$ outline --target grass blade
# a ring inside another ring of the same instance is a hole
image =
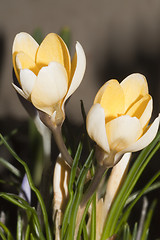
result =
[[[118,224],[118,226],[116,228],[115,233],[117,233],[120,228],[127,220],[129,216],[132,209],[137,202],[140,198],[144,194],[146,189],[160,176],[160,170],[157,174],[152,177],[152,178],[145,186],[140,192],[134,201],[130,204],[125,212],[124,212],[122,217]]]
[[[83,167],[78,178],[76,186],[76,190],[74,195],[72,205],[70,209],[69,220],[69,228],[68,233],[67,240],[73,240],[74,238],[75,226],[76,222],[76,218],[79,205],[82,197],[84,184],[85,182],[86,176],[91,165],[91,164],[93,157],[93,153],[94,151],[92,150]]]
[[[67,227],[69,223],[69,212],[73,199],[74,192],[73,188],[74,190],[74,185],[76,174],[78,167],[78,163],[81,155],[82,149],[82,143],[80,142],[72,165],[70,177],[68,189],[69,193],[69,197],[68,204],[67,204],[63,219],[62,225],[62,229],[61,234],[62,238],[60,239],[63,239],[66,233]]]
[[[143,171],[156,152],[160,147],[160,141],[159,143],[160,137],[160,133],[159,133],[152,143],[142,151],[141,152],[130,170],[128,175],[118,195],[113,203],[106,222],[104,228],[103,234],[102,235],[101,240],[105,240],[111,236],[115,233],[116,226],[119,218],[124,206],[127,199],[134,187],[141,175]]]
[[[16,168],[10,163],[6,160],[2,158],[0,158],[0,164],[1,164],[5,167],[16,176],[18,177],[22,176],[21,175],[20,171]]]
[[[154,200],[148,212],[145,223],[144,224],[143,232],[141,238],[141,240],[145,240],[146,238],[146,233],[149,228],[153,214],[157,203],[157,200]],[[148,232],[149,234],[149,231]],[[147,236],[148,238],[148,235]]]
[[[92,206],[91,221],[91,238],[92,240],[96,240],[96,193],[94,193],[92,202]]]
[[[52,240],[51,230],[50,229],[48,219],[47,213],[44,202],[41,195],[39,191],[34,185],[29,169],[27,165],[14,151],[9,145],[0,133],[0,137],[6,147],[15,159],[21,164],[22,164],[26,172],[28,178],[29,184],[32,190],[33,191],[34,191],[37,197],[41,207],[44,219],[45,228],[46,232],[46,236],[47,240]]]

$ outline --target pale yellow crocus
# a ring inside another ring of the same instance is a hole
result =
[[[107,160],[107,156],[114,156],[111,163],[111,159],[109,160],[111,165],[113,165],[118,162],[124,153],[129,152],[135,152],[140,150],[147,146],[155,137],[157,133],[160,120],[159,115],[150,126],[148,126],[152,113],[153,103],[152,98],[148,92],[148,85],[145,77],[140,74],[136,73],[130,75],[123,80],[120,84],[117,80],[111,80],[105,83],[100,89],[97,94],[95,98],[94,103],[88,114],[87,119],[87,130],[89,135],[106,154],[106,162]]]
[[[17,34],[14,40],[12,52],[13,56],[13,63],[15,74],[17,78],[21,88],[20,88],[14,84],[13,85],[17,92],[26,99],[32,102],[33,105],[38,109],[52,117],[53,122],[62,123],[65,117],[64,108],[64,104],[71,95],[78,87],[82,80],[85,70],[86,64],[86,60],[84,52],[82,47],[77,41],[76,46],[76,51],[72,61],[72,63],[68,49],[66,45],[59,35],[52,33],[48,34],[45,38],[40,45],[27,33],[22,32]]]
[[[62,223],[63,216],[68,200],[69,196],[68,187],[69,182],[70,174],[71,171],[69,167],[65,162],[61,154],[59,154],[58,158],[57,158],[54,170],[53,179],[53,221],[55,225],[55,240],[60,240],[60,231]]]

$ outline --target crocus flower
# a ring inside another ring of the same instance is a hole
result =
[[[18,81],[20,85],[20,88],[14,84],[13,85],[17,92],[26,99],[32,102],[33,105],[38,109],[52,117],[53,121],[63,122],[64,118],[64,103],[78,87],[82,80],[85,71],[86,63],[85,55],[83,49],[77,41],[76,47],[76,51],[72,61],[67,47],[63,40],[57,34],[53,33],[48,34],[40,45],[27,33],[23,32],[17,34],[14,40],[12,52],[13,56],[13,64],[15,73]]]
[[[105,83],[100,89],[97,94],[95,98],[94,103],[89,112],[87,118],[87,129],[88,133],[92,140],[94,140],[101,149],[105,152],[106,156],[112,156],[112,163],[110,158],[109,160],[111,165],[117,163],[125,152],[133,152],[141,150],[145,147],[153,140],[157,133],[159,125],[160,117],[157,117],[149,127],[148,124],[151,118],[153,102],[151,97],[148,92],[148,85],[145,77],[140,74],[136,73],[130,75],[123,80],[120,84],[117,80],[111,80]]]
[[[53,194],[54,192],[53,207],[54,215],[57,210],[62,210],[62,212],[64,212],[68,198],[68,188],[70,173],[70,168],[65,162],[61,154],[59,154],[58,159],[57,157],[56,164],[54,169],[53,182]]]

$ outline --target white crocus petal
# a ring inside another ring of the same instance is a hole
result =
[[[137,141],[137,139],[141,136],[142,132],[142,128],[140,123],[138,119],[136,117],[132,117],[125,115],[112,120],[106,124],[106,128],[107,136],[110,148],[111,149],[114,151],[118,152],[126,148],[132,144]]]
[[[23,178],[23,179],[20,192],[19,196],[25,200],[30,204],[31,204],[31,190],[28,179],[27,174],[25,174]]]
[[[159,115],[150,126],[146,133],[141,137],[138,141],[131,145],[127,148],[122,151],[120,151],[120,152],[116,154],[115,159],[115,161],[118,161],[125,152],[135,152],[140,150],[144,148],[150,144],[152,142],[156,135],[158,131],[160,120],[160,113]]]
[[[93,105],[89,112],[87,116],[86,125],[88,133],[92,140],[94,140],[104,151],[109,152],[110,152],[110,149],[108,143],[105,127],[105,118],[104,109],[99,105],[101,104],[97,104]]]
[[[28,54],[33,60],[35,60],[35,56],[38,48],[39,46],[39,44],[34,40],[32,36],[27,33],[23,32],[22,32],[18,34],[17,34],[14,40],[13,44],[12,53],[14,54],[21,51]]]
[[[152,98],[151,98],[146,107],[143,113],[139,119],[139,120],[141,124],[142,128],[146,127],[146,126],[148,123],[151,117],[153,108],[153,102]]]
[[[106,193],[104,202],[103,209],[104,216],[101,218],[103,218],[102,222],[103,222],[102,226],[104,224],[105,220],[111,205],[123,181],[123,180],[128,168],[130,159],[131,157],[131,153],[127,153],[123,155],[120,162],[115,165],[112,170],[108,180],[107,185]]]
[[[68,196],[68,186],[70,173],[70,169],[68,165],[65,162],[61,155],[60,153],[57,159],[54,171],[53,182],[54,200],[53,205],[54,203],[54,211],[56,211],[58,209],[64,210],[62,209],[65,207]]]
[[[78,41],[76,44],[76,57],[77,61],[75,70],[72,78],[71,81],[67,94],[65,98],[64,102],[71,96],[73,92],[77,89],[81,82],[83,78],[86,67],[86,59],[84,51],[82,47]]]
[[[29,97],[31,94],[34,84],[36,80],[36,76],[37,77],[31,70],[27,69],[22,69],[24,70],[20,70],[20,80],[22,88],[25,94]]]
[[[23,98],[28,99],[28,96],[24,93],[22,89],[18,87],[13,83],[12,84],[12,85],[19,95],[20,94]]]
[[[148,92],[148,87],[146,79],[143,75],[138,73],[134,73],[125,78],[120,84],[123,89],[125,97],[125,110],[126,110],[136,101],[141,97],[146,95]]]
[[[56,62],[52,62],[46,67],[44,67],[40,70],[35,82],[31,96],[32,103],[33,103],[35,107],[50,114],[53,114],[52,110],[53,106],[63,99],[67,91],[68,84],[67,81],[68,77],[65,69],[62,65]]]

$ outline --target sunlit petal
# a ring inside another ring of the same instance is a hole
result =
[[[146,126],[148,123],[151,117],[153,106],[153,104],[152,97],[148,94],[143,97],[130,108],[126,113],[126,115],[128,115],[132,117],[137,117],[140,121],[142,128],[146,127]]]
[[[121,116],[117,118],[112,120],[106,124],[106,131],[109,144],[111,150],[118,152],[126,148],[138,140],[142,133],[142,129],[141,125],[139,121],[136,117],[125,116]]]
[[[87,116],[87,119],[86,124],[88,133],[92,140],[94,140],[104,151],[109,152],[110,150],[108,143],[105,127],[105,116],[103,108],[99,105],[101,104],[97,104],[93,105],[89,112]]]
[[[146,79],[143,75],[138,73],[134,73],[125,78],[120,84],[122,86],[125,96],[125,110],[128,110],[129,106],[130,107],[143,96],[145,96],[148,92],[148,87]]]
[[[35,57],[37,50],[39,46],[37,42],[27,33],[23,32],[22,32],[18,34],[17,34],[14,40],[12,49],[13,63],[14,68],[17,79],[18,77],[18,73],[16,67],[15,58],[17,54],[17,53],[22,52],[26,53],[33,61],[35,61]]]
[[[140,150],[144,148],[150,144],[152,142],[156,135],[158,131],[160,120],[160,115],[159,115],[150,126],[148,130],[146,132],[139,140],[128,147],[129,148],[124,149],[124,151],[120,151],[120,152],[116,154],[115,159],[115,160],[117,159],[126,152],[135,152]]]
[[[107,183],[107,188],[105,197],[104,208],[103,210],[105,214],[106,215],[109,210],[110,207],[121,185],[127,171],[129,164],[130,159],[131,157],[131,153],[128,153],[124,154],[120,162],[115,165],[112,170]]]
[[[68,76],[70,75],[70,67],[71,69],[70,56],[68,50],[65,44],[61,38],[56,34],[55,33],[51,33],[47,35],[41,44],[37,52],[36,60],[36,64],[40,67],[47,66],[49,63],[54,61],[59,63],[63,65],[66,69]]]
[[[109,80],[105,85],[105,89],[102,85],[102,87],[98,92],[94,101],[100,103],[105,112],[106,121],[109,121],[115,117],[119,116],[119,115],[124,113],[125,101],[124,93],[122,88],[117,80]]]
[[[24,92],[27,96],[30,96],[35,82],[36,80],[36,76],[33,72],[28,69],[23,69],[25,70],[21,70],[20,73],[20,80],[22,88]]]
[[[62,100],[65,95],[67,91],[67,74],[65,68],[60,64],[56,62],[52,62],[46,67],[44,67],[40,70],[35,82],[33,90],[31,96],[32,103],[33,103],[35,107],[49,114],[50,115],[53,113],[54,105],[58,103],[61,99]]]
[[[65,102],[79,86],[83,78],[86,66],[86,59],[84,51],[81,45],[77,41],[76,46],[76,52],[74,56],[72,61],[71,74],[69,85],[69,88],[67,94],[65,98]]]
[[[22,69],[29,69],[37,75],[39,70],[34,61],[26,54],[22,52],[19,52],[16,56],[16,66],[19,74],[19,71]]]

